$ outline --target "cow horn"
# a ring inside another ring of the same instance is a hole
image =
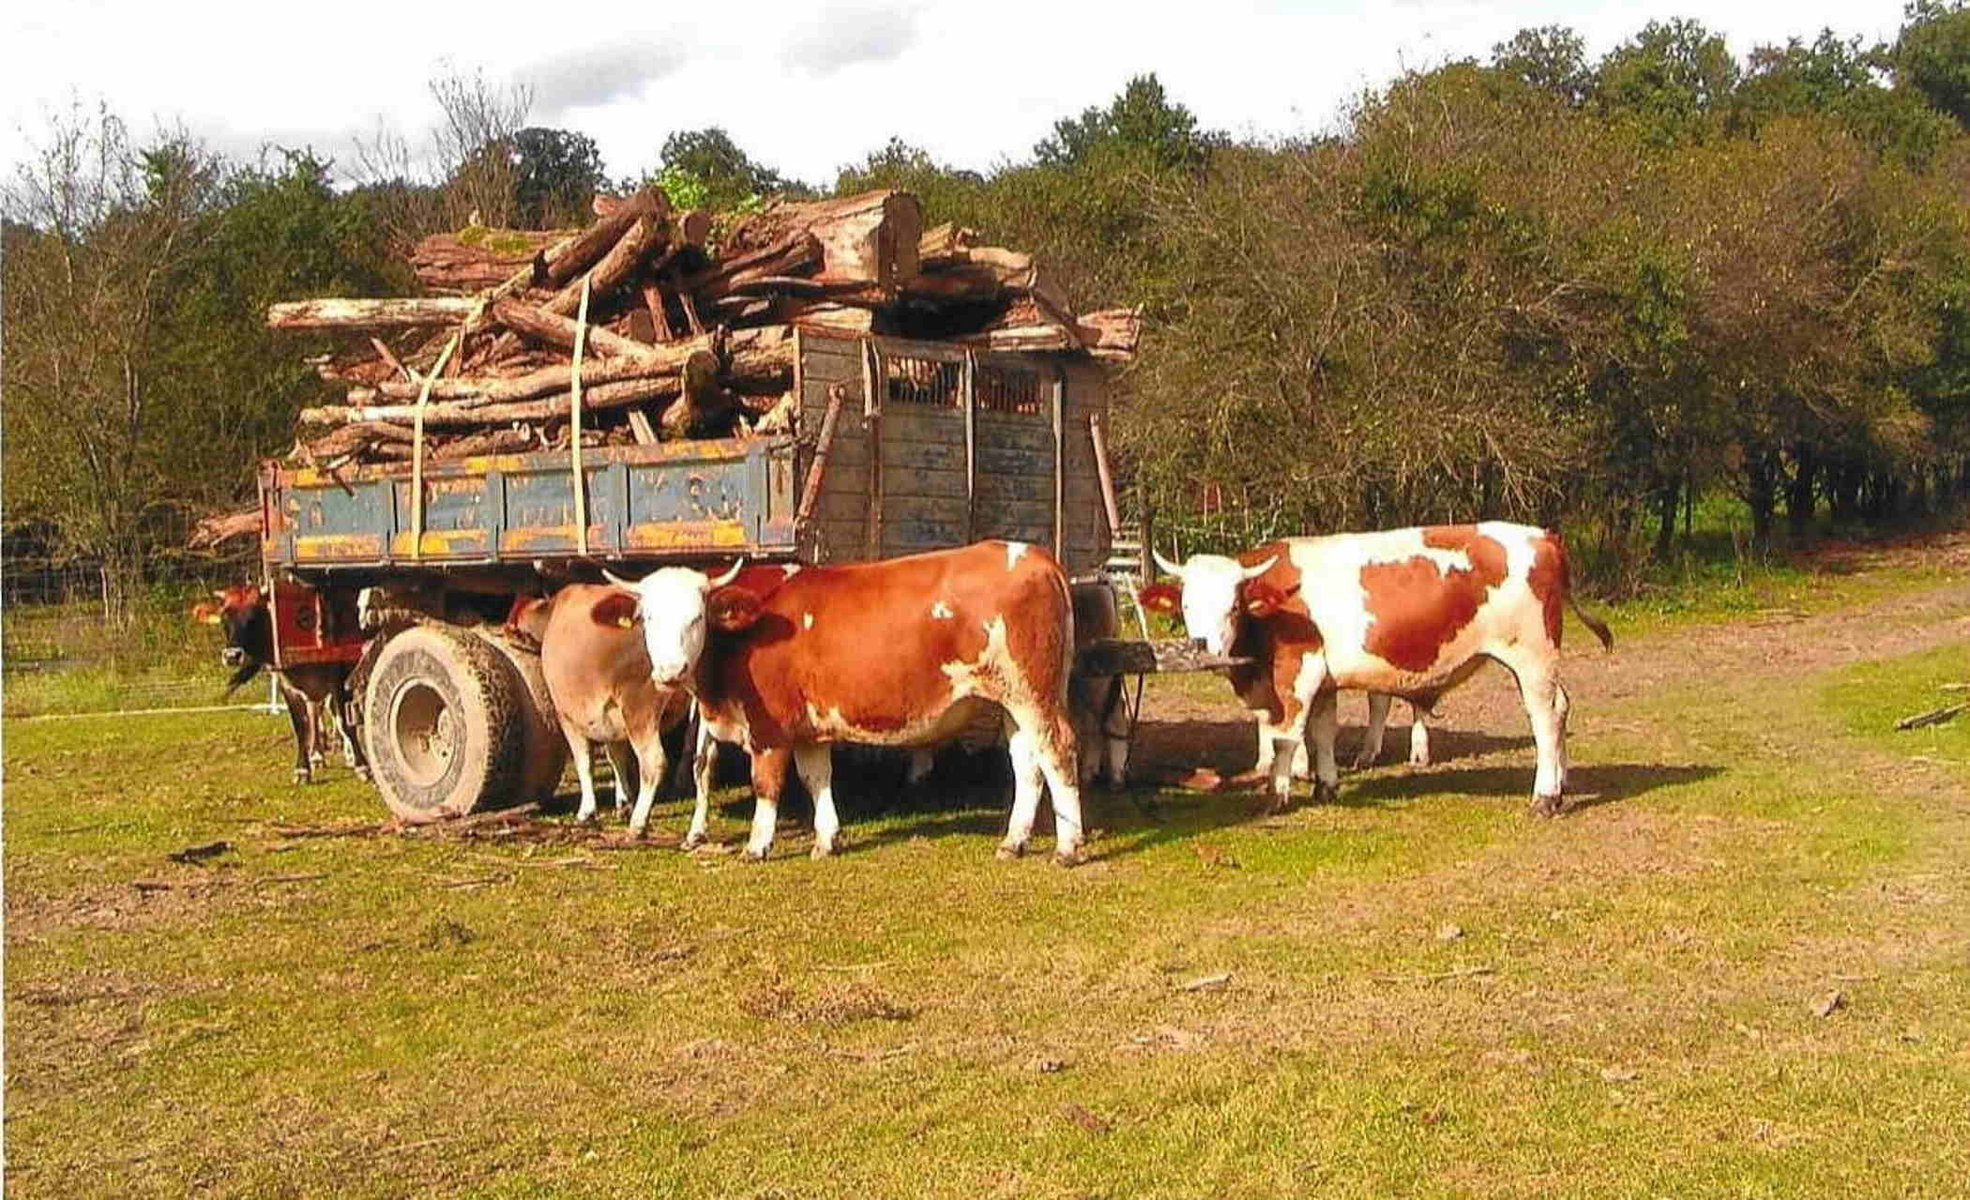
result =
[[[625,589],[634,590],[637,585],[635,581],[629,580],[616,575],[606,568],[602,568],[602,573],[609,582]]]
[[[728,571],[721,576],[712,580],[710,586],[714,589],[726,586],[736,578],[745,562],[745,557],[741,556],[734,563]]]
[[[1152,548],[1152,555],[1156,564],[1164,573],[1181,577],[1183,573],[1182,565],[1173,563]]]
[[[1277,563],[1279,556],[1276,554],[1269,557],[1262,563],[1252,567],[1243,568],[1242,579],[1251,580],[1263,575]]]

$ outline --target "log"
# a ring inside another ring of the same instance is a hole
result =
[[[959,261],[970,247],[976,244],[977,236],[974,231],[951,223],[946,223],[926,232],[919,241],[918,254],[920,269],[929,270]]]
[[[645,216],[637,219],[587,274],[592,297],[605,297],[624,281],[648,256],[662,248],[667,234],[667,223],[659,217]],[[564,316],[573,316],[579,305],[582,281],[577,277],[541,306],[543,311]]]
[[[576,323],[572,319],[507,297],[494,302],[493,316],[509,329],[571,352],[575,344]],[[624,358],[647,363],[656,363],[661,352],[658,347],[647,345],[597,327],[590,327],[586,339],[587,347],[606,357]]]
[[[379,420],[363,420],[349,423],[313,441],[297,445],[297,454],[318,463],[340,458],[373,458],[389,447],[398,446],[408,449],[414,441],[413,429]]]
[[[994,351],[1016,352],[1027,351],[1057,351],[1079,349],[1079,343],[1070,329],[1063,325],[1052,323],[1037,323],[990,330],[953,339],[962,344],[975,346]]]
[[[866,334],[873,331],[874,313],[870,307],[840,304],[830,301],[795,301],[781,310],[789,321],[803,327],[823,330]]]
[[[1083,346],[1095,357],[1117,361],[1126,361],[1133,358],[1137,351],[1142,330],[1142,316],[1139,308],[1105,310],[1083,314],[1076,320],[1076,331]]]
[[[451,460],[481,455],[526,452],[536,446],[535,435],[529,429],[507,428],[466,435],[435,446],[430,455],[436,460]]]
[[[742,219],[727,239],[725,250],[743,252],[778,243],[795,233],[808,233],[820,243],[820,277],[835,282],[856,281],[888,288],[904,285],[920,272],[918,250],[923,233],[921,210],[915,197],[905,192],[881,190],[838,199],[807,203],[775,202],[763,211]]]
[[[609,213],[570,240],[546,252],[545,275],[548,286],[559,288],[569,283],[608,253],[641,218],[650,217],[654,226],[663,227],[669,215],[668,199],[660,189],[650,186],[616,204]]]
[[[783,324],[730,331],[724,345],[725,367],[723,374],[726,381],[749,390],[783,390],[793,385],[795,342],[792,329]]]
[[[293,330],[368,330],[426,327],[453,324],[463,320],[471,314],[477,302],[466,298],[396,298],[392,299],[324,299],[273,304],[267,311],[267,326],[272,329]]]
[[[512,403],[472,405],[436,402],[425,407],[424,423],[427,429],[463,429],[520,422],[538,422],[571,415],[571,393],[564,392],[534,400]],[[680,386],[675,374],[646,379],[631,379],[592,387],[583,382],[583,412],[620,408],[675,396]],[[346,425],[365,422],[402,422],[414,419],[416,404],[377,406],[326,406],[302,409],[298,420],[305,425]]]
[[[715,298],[728,293],[732,280],[770,276],[798,275],[821,262],[822,251],[819,241],[806,231],[797,231],[778,241],[757,249],[731,254],[711,269],[686,276],[679,281],[679,289],[686,296],[696,293]]]
[[[494,287],[519,270],[527,269],[534,258],[558,241],[574,236],[578,230],[542,231],[491,229],[475,226],[459,232],[434,234],[417,241],[408,260],[420,283],[428,289],[468,293]]]
[[[679,439],[701,435],[730,420],[735,404],[718,384],[719,358],[709,350],[701,350],[692,355],[679,374],[680,389],[678,399],[664,410],[660,422],[664,437]]]
[[[235,538],[251,535],[258,536],[262,531],[262,514],[259,507],[208,517],[196,522],[187,543],[189,549],[201,549],[217,546]]]

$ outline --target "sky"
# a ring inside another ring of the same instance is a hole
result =
[[[1823,26],[1870,41],[1891,39],[1901,23],[1901,0],[1788,0],[1784,3],[1713,0],[1362,0],[1222,0],[1177,6],[1032,0],[754,0],[737,4],[582,4],[558,23],[550,6],[351,1],[332,4],[157,3],[153,0],[61,0],[8,5],[0,20],[0,171],[9,178],[42,139],[51,113],[105,102],[138,133],[179,124],[227,154],[249,158],[267,144],[307,145],[351,167],[354,136],[390,129],[422,147],[438,114],[427,84],[440,72],[481,73],[490,84],[531,88],[531,123],[576,130],[596,139],[612,177],[653,168],[667,132],[721,125],[753,159],[808,183],[831,184],[837,170],[898,136],[951,165],[979,170],[1026,157],[1057,119],[1109,101],[1133,75],[1151,72],[1208,127],[1242,135],[1289,135],[1331,129],[1349,99],[1409,68],[1479,56],[1521,28],[1559,23],[1577,30],[1594,58],[1657,18],[1690,17],[1723,34],[1740,59],[1755,45],[1814,36]]]

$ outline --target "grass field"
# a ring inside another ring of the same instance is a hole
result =
[[[1729,619],[1688,609],[1621,620],[1615,656],[1571,650],[1576,809],[1555,822],[1526,817],[1533,753],[1505,682],[1485,675],[1446,704],[1437,767],[1384,766],[1344,779],[1342,802],[1259,818],[1250,795],[1150,791],[1092,798],[1095,861],[1073,870],[991,857],[1006,807],[1000,790],[936,788],[873,813],[844,787],[849,853],[813,863],[793,805],[774,861],[752,866],[544,820],[517,837],[293,836],[284,827],[369,829],[380,806],[345,770],[314,788],[287,784],[285,722],[250,714],[8,723],[5,727],[7,1185],[10,1195],[646,1195],[791,1197],[1963,1195],[1970,1153],[1970,719],[1896,734],[1894,718],[1942,705],[1970,674],[1970,542],[1959,536],[1808,573]],[[1250,762],[1250,732],[1210,680],[1157,681],[1141,755],[1147,769]],[[220,839],[233,848],[200,867],[167,853]],[[718,832],[742,837],[736,788]],[[659,818],[674,842],[683,807],[673,800]]]

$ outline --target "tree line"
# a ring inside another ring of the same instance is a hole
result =
[[[783,177],[717,129],[673,131],[645,167],[613,180],[585,134],[528,125],[526,92],[454,75],[432,85],[445,119],[422,147],[379,132],[341,166],[308,147],[228,162],[180,130],[134,139],[113,113],[76,110],[57,119],[4,194],[6,521],[41,521],[65,547],[129,581],[181,525],[161,516],[250,497],[254,461],[291,445],[293,413],[319,396],[304,344],[261,328],[265,304],[309,295],[399,294],[412,286],[401,253],[418,235],[470,226],[548,228],[581,222],[594,193],[657,180],[684,207],[751,208],[771,196],[907,187],[922,199],[927,222],[956,221],[1037,254],[1078,306],[1141,303],[1148,328],[1139,364],[1122,379],[1116,434],[1137,506],[1224,540],[1481,516],[1529,519],[1585,532],[1596,568],[1617,580],[1674,551],[1698,500],[1735,496],[1757,543],[1808,533],[1820,519],[1881,524],[1955,503],[1970,489],[1970,135],[1970,12],[1958,1],[1916,0],[1893,43],[1869,46],[1829,31],[1736,56],[1717,34],[1690,20],[1651,23],[1595,61],[1567,28],[1526,29],[1479,58],[1412,71],[1356,98],[1320,135],[1240,139],[1206,129],[1150,75],[1135,79],[1110,103],[1061,120],[1024,160],[969,172],[895,139],[819,186]]]

